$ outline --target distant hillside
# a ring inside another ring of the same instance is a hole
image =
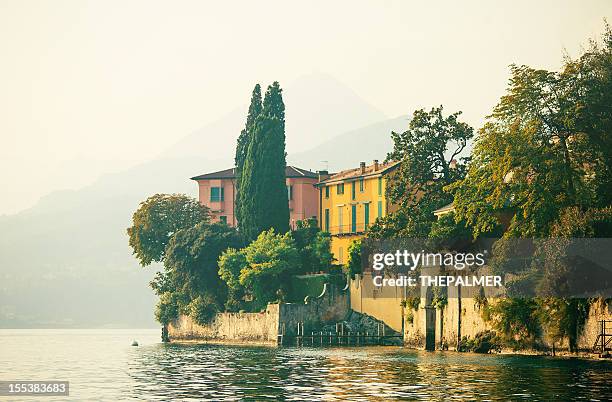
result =
[[[286,112],[287,153],[292,153],[308,149],[320,144],[341,133],[387,119],[385,115],[362,99],[350,89],[329,75],[323,74],[312,74],[300,78],[285,87],[281,81]],[[201,156],[213,152],[217,158],[233,158],[236,138],[243,127],[247,112],[250,93],[245,95],[243,105],[237,108],[223,118],[204,127],[190,134],[163,153],[161,158],[172,158],[190,156]],[[269,83],[261,82],[263,92]]]
[[[397,118],[381,121],[337,136],[307,151],[289,155],[288,163],[298,166],[310,167],[314,166],[314,170],[327,170],[335,172],[340,170],[358,167],[360,162],[363,161],[369,164],[375,159],[383,161],[394,146],[390,135],[392,131],[403,131],[407,129],[409,119],[408,115]]]
[[[119,173],[105,176],[81,190],[56,192],[44,198],[34,207],[16,215],[0,217],[0,327],[156,327],[153,317],[154,296],[148,285],[155,268],[141,269],[132,256],[127,241],[126,228],[130,225],[131,215],[141,201],[152,194],[179,192],[197,196],[197,187],[188,177],[232,166],[234,141],[238,133],[232,127],[241,127],[242,116],[231,126],[230,120],[213,124],[186,138],[158,159]],[[352,100],[356,114],[345,108],[340,116],[333,102],[308,105],[299,113],[293,111],[295,107],[287,89],[286,93],[288,142],[299,133],[296,143],[320,144],[310,150],[288,157],[289,162],[308,169],[321,169],[321,160],[328,160],[333,169],[355,166],[360,160],[383,159],[390,148],[389,131],[403,128],[408,123],[402,118],[372,124],[381,114],[374,109],[369,110],[366,103]],[[338,129],[334,134],[328,130],[317,131],[325,120]],[[352,93],[349,89],[331,88],[328,93]],[[356,121],[365,121],[366,127],[354,130]],[[329,84],[326,80],[318,87],[321,92]],[[309,92],[305,90],[304,99],[309,99]],[[219,137],[226,137],[223,142],[216,142]]]

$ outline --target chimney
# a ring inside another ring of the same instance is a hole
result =
[[[454,159],[450,161],[449,166],[450,169],[456,169],[457,165],[457,161],[458,160]]]
[[[373,159],[373,163],[374,171],[378,171],[379,169],[379,162],[376,158],[374,161]]]
[[[319,171],[318,172],[318,181],[320,182],[324,180],[325,180],[330,177],[329,172],[326,170],[321,170]]]
[[[360,166],[361,174],[365,174],[366,166],[365,162],[360,162]]]

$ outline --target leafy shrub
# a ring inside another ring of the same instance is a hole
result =
[[[166,325],[174,321],[178,318],[179,314],[179,306],[178,301],[176,296],[170,292],[166,292],[161,294],[160,298],[156,306],[155,315],[156,320],[163,325]]]
[[[346,271],[349,276],[353,277],[357,274],[362,274],[362,262],[361,258],[362,250],[362,245],[361,240],[355,240],[350,243],[348,250],[348,260],[346,266]]]
[[[513,298],[505,298],[499,300],[493,305],[486,308],[489,315],[489,320],[492,324],[498,335],[501,343],[514,349],[518,349],[526,347],[534,346],[538,335],[541,329],[538,315],[539,310],[537,301],[533,299]]]
[[[473,339],[465,336],[461,339],[459,346],[459,351],[465,352],[484,353],[491,353],[492,351],[501,352],[501,344],[495,332],[488,330],[478,332]]]
[[[208,295],[200,296],[194,299],[189,305],[189,315],[193,320],[196,324],[203,325],[210,323],[216,314],[219,310],[217,305],[214,299]]]
[[[439,309],[443,309],[448,303],[448,298],[446,292],[446,288],[438,287],[433,287],[432,291],[433,295],[431,305]]]
[[[401,306],[405,308],[407,308],[411,310],[417,310],[420,304],[420,297],[414,296],[410,296],[405,299],[401,301]]]
[[[406,320],[409,324],[413,324],[414,320],[414,314],[412,310],[409,310],[406,314]]]
[[[485,294],[485,293],[483,286],[479,287],[478,293],[475,294],[473,298],[474,300],[474,304],[480,311],[488,306],[488,301]]]

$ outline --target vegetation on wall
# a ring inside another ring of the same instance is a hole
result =
[[[347,263],[345,267],[345,270],[348,276],[352,278],[356,275],[362,273],[362,241],[359,239],[351,242],[348,248],[348,256]]]

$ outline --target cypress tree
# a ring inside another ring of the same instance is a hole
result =
[[[253,90],[245,127],[241,132],[237,140],[235,159],[236,173],[236,188],[237,192],[235,202],[235,212],[239,225],[243,219],[241,206],[242,202],[240,196],[242,192],[241,185],[241,176],[247,154],[249,144],[251,140],[255,122],[257,118],[261,113],[262,109],[262,105],[261,88],[259,84],[256,84]]]
[[[277,233],[286,233],[289,229],[289,217],[288,198],[285,180],[286,157],[285,148],[285,108],[282,98],[282,90],[276,81],[267,89],[263,104],[263,109],[260,115],[256,118],[243,167],[240,186],[242,192],[241,203],[241,213],[243,221],[240,226],[240,231],[246,240],[254,240],[261,231],[274,228]]]

